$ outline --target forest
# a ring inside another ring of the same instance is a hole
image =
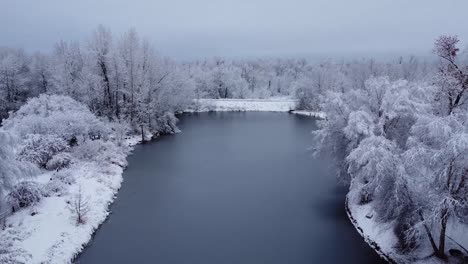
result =
[[[395,248],[400,259],[431,256],[448,260],[453,243],[451,237],[468,224],[468,57],[457,36],[443,35],[434,40],[433,57],[404,56],[383,60],[369,58],[314,61],[298,58],[282,58],[234,59],[217,57],[183,62],[160,55],[155,46],[132,29],[121,35],[114,35],[106,26],[99,26],[82,42],[57,41],[51,53],[29,53],[17,48],[0,48],[0,170],[0,222],[3,228],[0,244],[0,263],[20,263],[38,259],[17,246],[16,239],[27,234],[18,223],[25,219],[33,219],[39,203],[42,211],[66,210],[65,220],[71,216],[75,220],[63,226],[68,233],[61,245],[54,245],[45,261],[62,257],[57,263],[70,261],[90,238],[93,232],[107,216],[107,208],[120,187],[127,156],[136,142],[179,132],[176,116],[191,107],[196,99],[251,99],[286,98],[299,100],[297,109],[324,113],[325,118],[318,121],[319,129],[313,133],[317,143],[313,149],[315,157],[330,156],[333,160],[332,168],[340,181],[349,187],[348,202],[352,205],[370,207],[374,213],[371,219],[380,225],[390,225],[397,242],[390,247]],[[47,227],[47,213],[40,222],[24,222]],[[468,241],[458,241],[466,246]]]

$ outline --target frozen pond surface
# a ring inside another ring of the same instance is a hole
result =
[[[380,263],[378,256],[362,239],[347,218],[344,208],[345,191],[337,186],[335,179],[328,170],[326,160],[314,160],[307,148],[314,143],[310,133],[316,126],[313,118],[282,113],[240,112],[214,113],[188,114],[181,117],[180,127],[183,132],[173,136],[166,136],[148,144],[137,146],[129,161],[129,166],[125,173],[123,186],[111,208],[112,214],[97,232],[93,240],[78,259],[76,263],[91,264],[113,263],[210,264],[300,264],[323,263]]]

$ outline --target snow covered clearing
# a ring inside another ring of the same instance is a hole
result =
[[[295,109],[297,104],[297,100],[291,99],[284,99],[279,99],[198,99],[194,100],[194,105],[186,112],[198,112],[221,111],[259,111],[282,112],[287,112]]]
[[[184,112],[190,112],[231,111],[255,111],[278,112],[289,112],[295,114],[321,118],[325,118],[324,114],[320,112],[301,110],[294,110],[297,108],[298,100],[289,98],[281,98],[262,99],[195,99],[193,105]]]

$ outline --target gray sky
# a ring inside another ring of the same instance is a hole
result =
[[[420,55],[429,53],[434,39],[441,34],[456,34],[463,40],[468,41],[468,0],[260,0],[132,0],[1,0],[0,29],[0,46],[10,46],[21,47],[29,51],[48,51],[59,39],[84,41],[90,33],[99,23],[112,29],[114,33],[119,34],[131,27],[135,27],[140,34],[150,39],[162,54],[180,59],[187,59],[217,56],[242,57],[251,56],[347,56],[357,55],[407,54],[412,53]]]

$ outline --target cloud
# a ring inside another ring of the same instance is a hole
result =
[[[118,34],[132,27],[155,43],[163,54],[178,58],[197,58],[211,56],[279,56],[333,54],[340,55],[357,53],[361,54],[392,53],[427,53],[430,49],[434,38],[441,34],[458,34],[461,39],[468,39],[468,33],[465,26],[468,1],[462,0],[441,1],[437,0],[356,0],[352,1],[342,0],[292,0],[288,1],[258,0],[181,0],[163,1],[139,0],[131,1],[115,0],[94,1],[88,0],[80,1],[41,0],[43,1],[7,1],[1,5],[5,11],[0,18],[0,46],[18,46],[30,50],[50,50],[54,43],[60,39],[83,41],[98,24],[104,24]]]

